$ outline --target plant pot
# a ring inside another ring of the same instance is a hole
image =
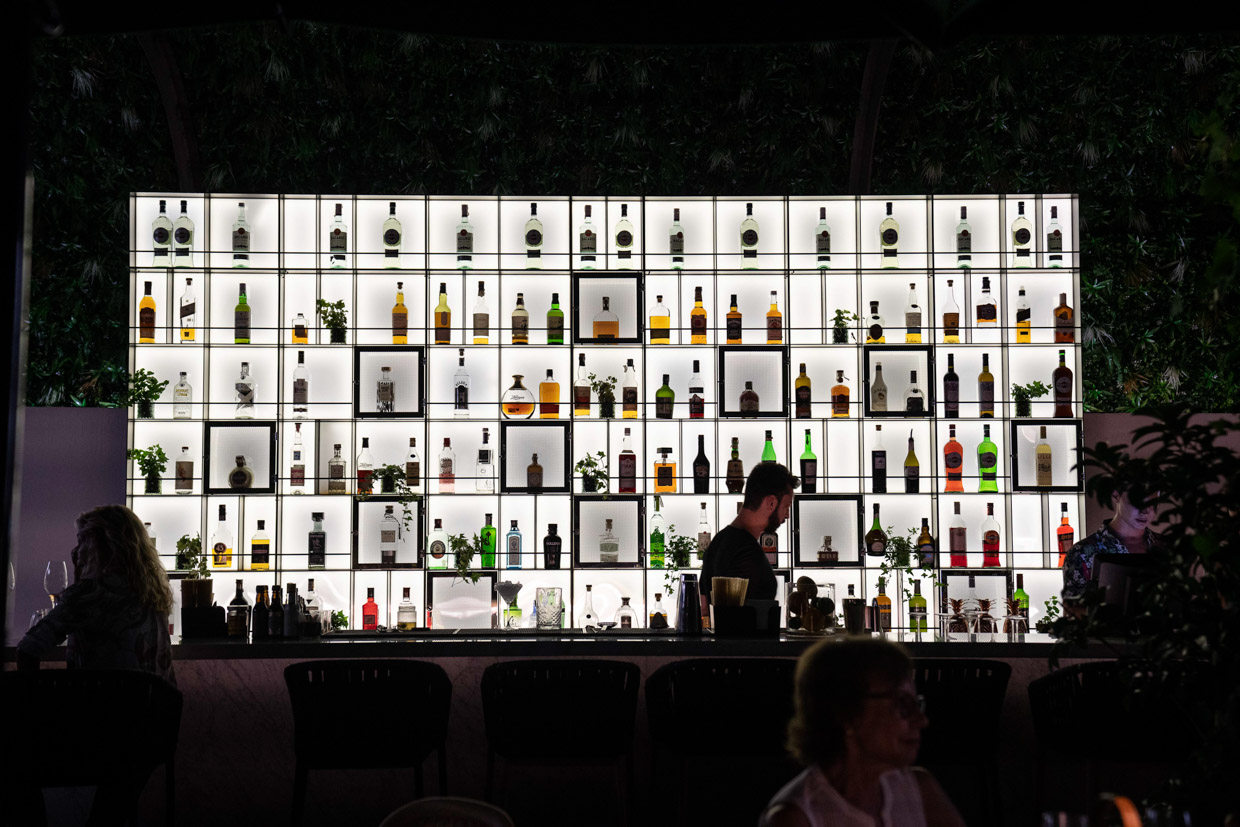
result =
[[[213,605],[213,586],[211,578],[200,578],[198,579],[181,580],[182,602],[182,608],[208,608]]]
[[[153,419],[153,401],[148,400],[138,401],[136,406],[137,412],[137,418],[142,419]]]
[[[158,473],[150,473],[145,476],[144,493],[149,495],[162,493],[162,476]]]
[[[381,493],[386,494],[394,494],[396,489],[395,477],[385,476],[381,478]]]
[[[848,344],[848,329],[833,328],[832,335],[832,344]]]
[[[1031,400],[1015,400],[1015,415],[1018,417],[1031,417]]]
[[[614,399],[607,401],[601,401],[599,409],[600,417],[602,419],[615,419],[615,404]]]
[[[344,328],[338,329],[334,328],[330,330],[330,344],[346,344],[347,339],[346,338],[347,332]]]
[[[582,480],[582,491],[588,493],[597,491],[598,485],[597,479],[592,476],[587,475],[583,475]]]

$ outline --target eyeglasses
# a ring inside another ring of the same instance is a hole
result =
[[[924,695],[912,695],[902,692],[887,692],[885,693],[869,693],[863,697],[871,699],[889,699],[894,701],[897,713],[906,720],[914,719],[919,715],[924,716],[926,709]]]

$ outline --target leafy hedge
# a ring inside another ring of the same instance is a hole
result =
[[[173,34],[208,190],[260,192],[394,192],[583,194],[827,194],[846,192],[858,95],[867,52],[864,42],[771,47],[608,49],[434,40],[409,35],[297,24]],[[1231,347],[1237,338],[1235,229],[1240,217],[1234,101],[1240,88],[1240,47],[1210,36],[969,41],[932,54],[912,44],[898,48],[881,109],[872,187],[874,192],[1079,192],[1082,202],[1086,398],[1089,409],[1118,411],[1174,399],[1200,410],[1235,410],[1240,403],[1240,381]],[[152,72],[135,37],[47,41],[36,45],[33,145],[36,197],[27,394],[31,405],[113,404],[121,398],[126,362],[128,191],[179,189],[167,124]]]

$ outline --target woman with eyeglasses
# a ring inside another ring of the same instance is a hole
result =
[[[77,546],[73,549],[74,584],[65,589],[55,607],[21,639],[17,647],[18,669],[38,669],[39,660],[68,638],[66,661],[67,668],[132,669],[154,673],[175,685],[168,626],[173,600],[166,573],[142,522],[129,508],[108,504],[77,516]]]
[[[965,823],[934,777],[923,769],[912,767],[920,745],[920,731],[929,723],[912,677],[913,665],[903,647],[885,640],[868,638],[820,642],[800,657],[795,680],[795,714],[789,725],[788,744],[791,754],[807,768],[774,796],[760,822],[763,827],[959,827]]]

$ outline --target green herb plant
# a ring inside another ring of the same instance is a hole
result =
[[[128,391],[125,400],[126,407],[131,406],[138,407],[140,418],[147,418],[151,417],[150,406],[159,399],[168,384],[167,380],[160,381],[153,372],[143,369],[139,369],[128,377]]]
[[[1050,391],[1050,387],[1036,380],[1025,385],[1013,384],[1011,390],[1013,400],[1016,406],[1016,416],[1031,416],[1031,400],[1043,397]]]
[[[127,451],[127,459],[137,462],[141,474],[145,477],[160,476],[167,469],[168,458],[160,445],[156,444],[147,449],[134,448]]]
[[[914,595],[910,584],[915,578],[931,583],[936,587],[942,587],[933,565],[927,566],[916,549],[916,539],[920,533],[920,529],[908,529],[905,535],[897,534],[893,526],[889,526],[886,530],[887,540],[884,555],[879,568],[881,577],[888,583],[892,583],[891,574],[897,572],[904,574],[902,588],[905,602]]]
[[[203,554],[201,538],[197,535],[192,538],[188,535],[182,535],[176,542],[176,569],[187,572],[186,579],[204,579],[212,577],[208,566],[207,555]]]
[[[588,375],[593,393],[597,396],[599,403],[600,418],[612,420],[615,416],[615,400],[614,391],[617,380],[614,376],[600,377],[592,372]]]
[[[402,526],[406,533],[413,530],[415,517],[411,504],[420,500],[421,495],[413,491],[407,484],[406,470],[403,466],[389,463],[375,469],[373,479],[377,481],[377,491],[374,484],[370,493],[360,492],[354,495],[358,501],[365,501],[376,495],[388,496],[395,495],[402,511],[401,518]]]
[[[480,573],[471,570],[470,566],[475,557],[480,557],[482,552],[482,544],[480,536],[476,533],[468,540],[464,534],[449,535],[449,546],[455,562],[455,570],[458,577],[471,583],[477,583],[480,577]]]
[[[600,451],[593,454],[586,453],[574,466],[574,473],[581,476],[584,492],[602,491],[605,500],[608,493],[609,475],[605,453]]]
[[[696,538],[677,534],[675,530],[675,524],[669,524],[665,538],[664,577],[665,589],[664,593],[670,598],[675,593],[679,583],[679,573],[681,569],[689,566],[693,555],[697,549],[697,543]]]
[[[319,297],[316,302],[316,314],[325,328],[335,332],[341,332],[345,330],[348,324],[346,307],[343,299],[331,303]]]
[[[331,616],[331,631],[336,631],[347,630],[349,625],[349,619],[345,612],[340,610],[334,610]]]
[[[850,326],[855,323],[860,321],[860,318],[851,312],[843,309],[837,308],[835,311],[832,322],[833,330],[833,343],[847,343],[849,335]]]

